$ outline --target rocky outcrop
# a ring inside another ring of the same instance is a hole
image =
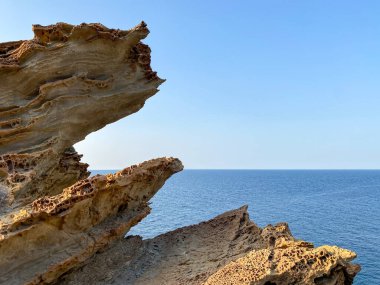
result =
[[[279,284],[345,284],[352,284],[354,277],[360,270],[360,266],[355,264],[349,263],[357,256],[354,252],[334,246],[322,246],[315,248],[312,243],[296,240],[294,239],[289,230],[287,224],[282,223],[275,226],[268,226],[262,230],[261,235],[266,242],[266,247],[259,250],[253,250],[244,256],[228,264],[209,277],[204,285],[219,284],[223,285],[232,284],[262,285]]]
[[[100,284],[189,284],[195,285],[206,284],[249,284],[253,285],[276,284],[351,284],[353,278],[360,268],[349,263],[355,256],[353,252],[335,247],[324,246],[316,248],[310,243],[294,239],[286,223],[260,228],[251,221],[246,206],[239,209],[228,212],[200,224],[183,228],[164,234],[152,239],[144,240],[137,236],[131,236],[124,240],[120,240],[109,250],[95,255],[85,267],[66,274],[59,280],[58,284],[65,285],[75,285],[87,283]],[[107,268],[106,272],[99,272],[96,268]]]
[[[59,195],[40,198],[17,212],[3,218],[0,228],[0,284],[43,284],[52,282],[65,272],[78,265],[113,241],[123,236],[132,226],[136,224],[150,212],[147,202],[172,174],[182,170],[182,165],[179,160],[171,158],[162,158],[145,162],[141,164],[127,168],[113,175],[102,176],[98,175],[81,181],[66,189]]]
[[[100,24],[83,24],[76,26],[62,23],[45,27],[37,25],[32,27],[35,35],[33,40],[5,43],[0,45],[0,189],[0,208],[3,213],[21,205],[25,205],[44,195],[54,195],[81,179],[88,177],[87,164],[80,163],[80,157],[71,146],[84,139],[86,135],[137,111],[143,107],[145,100],[156,93],[159,85],[163,82],[150,67],[150,48],[140,42],[149,32],[144,22],[128,31],[109,29]]]
[[[148,98],[156,93],[162,81],[150,67],[150,48],[140,42],[149,32],[144,22],[129,31],[109,29],[100,24],[82,24],[77,26],[61,23],[46,27],[33,25],[34,40],[0,43],[0,284],[14,285],[25,284],[244,284],[350,284],[360,268],[350,262],[356,255],[348,250],[326,246],[314,248],[312,244],[294,239],[285,223],[260,229],[249,219],[246,206],[223,214],[207,222],[179,229],[148,240],[137,237],[122,238],[129,229],[151,212],[147,202],[162,186],[170,176],[184,168],[176,158],[158,158],[132,166],[114,174],[90,177],[87,166],[72,146],[77,142],[84,139],[86,135],[139,110]]]
[[[68,270],[80,265],[98,251],[119,238],[149,213],[148,201],[172,174],[182,170],[183,166],[177,158],[160,158],[129,167],[113,175],[88,177],[87,164],[80,162],[81,157],[72,146],[90,133],[139,110],[147,99],[158,91],[158,86],[163,82],[150,67],[150,48],[140,42],[149,32],[144,22],[129,31],[109,29],[100,24],[82,24],[77,26],[61,23],[46,27],[33,25],[34,39],[0,44],[0,273],[0,284],[42,284],[51,283]]]

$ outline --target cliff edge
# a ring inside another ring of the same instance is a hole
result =
[[[294,239],[286,223],[281,223],[260,228],[250,220],[246,205],[238,209],[227,212],[208,221],[195,225],[182,228],[156,237],[152,239],[143,240],[138,236],[130,236],[117,242],[110,250],[95,255],[86,266],[62,276],[57,284],[64,285],[76,285],[88,282],[92,284],[156,284],[227,285],[244,284],[248,285],[325,284],[351,284],[353,279],[360,267],[349,262],[357,256],[353,252],[333,246],[323,246],[315,248],[312,243]],[[99,272],[96,268],[106,268],[105,272]]]
[[[49,26],[33,25],[34,39],[0,44],[0,253],[0,284],[46,284],[54,281],[65,272],[80,265],[98,251],[104,248],[114,240],[122,238],[127,231],[149,213],[148,201],[162,186],[170,176],[183,169],[181,162],[174,158],[159,158],[126,168],[118,173],[88,178],[87,164],[81,162],[81,156],[73,149],[74,144],[84,139],[86,135],[135,112],[143,107],[146,100],[158,91],[158,86],[163,82],[150,67],[150,48],[141,42],[150,32],[143,22],[129,31],[109,29],[100,24],[82,24],[77,26],[61,23]]]
[[[64,23],[47,26],[33,25],[34,39],[0,44],[0,284],[14,285],[27,284],[278,284],[350,284],[360,267],[349,262],[356,256],[352,251],[326,246],[314,248],[312,244],[294,239],[285,223],[261,229],[248,219],[247,206],[225,213],[209,221],[173,231],[149,240],[133,237],[124,239],[124,235],[150,212],[149,201],[171,176],[184,168],[177,158],[158,158],[128,167],[114,174],[91,176],[73,145],[89,134],[141,109],[147,99],[157,93],[159,85],[163,82],[150,67],[150,48],[141,42],[150,32],[143,21],[131,30],[110,29],[100,24],[83,24],[76,26]]]

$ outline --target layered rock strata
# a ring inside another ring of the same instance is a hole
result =
[[[286,223],[281,223],[274,226],[270,225],[262,229],[250,221],[246,206],[239,209],[227,212],[208,221],[192,226],[182,228],[144,241],[138,236],[131,236],[124,240],[120,240],[109,250],[95,255],[86,266],[62,276],[57,284],[64,285],[78,285],[87,282],[94,284],[186,284],[197,285],[204,284],[231,285],[240,284],[263,285],[275,284],[279,285],[292,284],[351,284],[354,276],[361,268],[349,262],[357,255],[351,251],[335,247],[324,246],[316,248],[310,243],[297,240],[293,237]],[[100,273],[97,268],[106,268]]]
[[[0,284],[198,284],[350,284],[360,268],[350,263],[356,254],[347,250],[327,246],[314,248],[312,244],[294,239],[285,223],[261,229],[250,221],[245,207],[221,215],[207,222],[173,231],[149,240],[143,240],[139,237],[123,238],[124,234],[150,212],[148,201],[162,186],[170,176],[184,168],[176,158],[159,158],[126,168],[118,173],[89,178],[88,165],[81,162],[81,155],[76,152],[72,145],[84,139],[86,135],[141,109],[147,99],[158,91],[158,86],[163,82],[150,67],[150,48],[141,42],[149,32],[144,22],[129,31],[109,29],[100,24],[83,24],[76,26],[63,23],[44,27],[37,25],[33,26],[34,36],[33,40],[0,43],[0,273]]]
[[[182,170],[182,165],[179,160],[171,158],[162,158],[145,162],[141,164],[127,168],[113,175],[97,176],[83,180],[66,189],[59,195],[39,198],[16,213],[3,217],[0,231],[0,284],[45,284],[53,281],[66,271],[78,265],[113,241],[123,236],[132,226],[136,224],[150,212],[147,202],[172,174]]]
[[[0,210],[5,213],[21,205],[25,205],[44,195],[58,194],[65,188],[79,180],[88,177],[87,164],[80,163],[80,157],[71,146],[84,139],[86,135],[137,111],[143,107],[145,100],[156,93],[159,85],[163,82],[150,67],[150,48],[141,42],[149,32],[144,22],[129,31],[109,29],[100,24],[83,24],[76,26],[63,23],[45,27],[37,25],[33,25],[34,39],[0,44]]]
[[[30,40],[5,43],[0,44],[0,246],[0,284],[46,284],[52,282],[66,271],[79,265],[114,240],[123,237],[126,232],[149,213],[148,201],[172,174],[182,170],[183,166],[177,158],[162,158],[148,161],[125,169],[113,175],[89,177],[88,165],[80,161],[81,157],[73,147],[75,143],[84,139],[86,135],[141,109],[147,99],[156,93],[162,81],[150,67],[150,48],[141,42],[149,32],[144,22],[129,31],[109,29],[100,24],[83,24],[76,26],[63,23],[44,27],[37,25],[33,26],[34,38]]]

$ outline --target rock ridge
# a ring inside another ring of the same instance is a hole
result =
[[[171,176],[183,169],[183,165],[177,158],[161,157],[128,167],[114,174],[90,176],[87,163],[81,162],[82,157],[72,146],[94,131],[140,110],[147,99],[156,94],[159,86],[163,82],[151,68],[150,48],[141,41],[150,33],[145,22],[129,30],[110,29],[98,23],[74,25],[63,23],[47,26],[33,25],[34,39],[0,43],[0,280],[0,284],[12,285],[67,284],[249,284],[257,285],[302,284],[349,285],[361,267],[351,263],[357,254],[331,245],[314,248],[313,244],[294,239],[286,222],[261,228],[248,218],[247,206],[222,214],[206,222],[178,229],[148,240],[135,236],[123,238],[128,231],[150,213],[149,201]]]
[[[138,236],[130,236],[123,240],[117,241],[111,249],[95,255],[85,267],[70,272],[62,276],[56,284],[63,285],[77,285],[86,282],[100,284],[134,284],[138,285],[149,284],[188,284],[193,285],[208,284],[226,285],[245,284],[255,285],[318,284],[351,284],[354,277],[361,268],[349,262],[357,256],[353,252],[333,246],[323,246],[315,248],[313,244],[301,240],[297,240],[293,237],[287,224],[281,223],[260,228],[250,220],[246,205],[238,209],[229,211],[206,222],[178,229],[158,236],[152,239],[143,240]],[[96,268],[107,268],[107,273],[97,272]]]
[[[123,236],[132,226],[136,224],[149,213],[150,209],[147,202],[153,196],[169,177],[183,168],[181,163],[178,159],[170,158],[161,158],[148,161],[125,169],[117,173],[104,176],[98,175],[79,182],[68,188],[64,189],[62,193],[55,196],[41,198],[22,208],[16,213],[1,219],[0,226],[0,270],[2,274],[0,278],[0,284],[46,284],[53,281],[66,271],[78,265],[113,241]]]
[[[73,145],[85,138],[88,134],[139,110],[144,106],[146,100],[158,91],[158,87],[164,80],[160,79],[150,66],[150,48],[141,42],[150,32],[143,21],[129,31],[110,29],[100,24],[81,24],[76,26],[63,23],[47,26],[33,25],[34,38],[30,40],[4,43],[0,44],[0,268],[0,284],[49,284],[65,272],[82,264],[98,251],[120,238],[151,211],[147,202],[162,186],[170,176],[183,169],[182,163],[176,158],[158,158],[128,167],[114,174],[89,177],[88,164],[81,162],[81,155],[76,152]]]
[[[75,152],[73,145],[84,139],[86,135],[122,118],[136,112],[143,107],[146,100],[158,91],[158,86],[163,82],[150,67],[150,48],[141,42],[150,32],[143,21],[134,28],[126,31],[107,28],[100,24],[83,24],[76,26],[63,23],[44,27],[39,25],[33,25],[34,36],[33,40],[4,43],[0,45],[0,98],[2,103],[0,107],[0,199],[1,211],[6,212],[16,207],[25,205],[44,195],[57,194],[77,181],[88,177],[87,164],[80,162],[80,155]]]

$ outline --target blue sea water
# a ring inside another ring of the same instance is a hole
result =
[[[285,221],[289,223],[293,235],[297,238],[313,242],[316,246],[326,244],[335,245],[355,251],[358,255],[356,262],[361,264],[362,270],[356,278],[355,285],[380,284],[380,171],[374,170],[186,170],[171,177],[164,186],[151,201],[152,213],[135,227],[129,234],[138,234],[146,238],[150,238],[173,229],[207,220],[223,212],[248,204],[251,219],[260,226]],[[107,173],[111,171],[93,171],[92,174]]]

